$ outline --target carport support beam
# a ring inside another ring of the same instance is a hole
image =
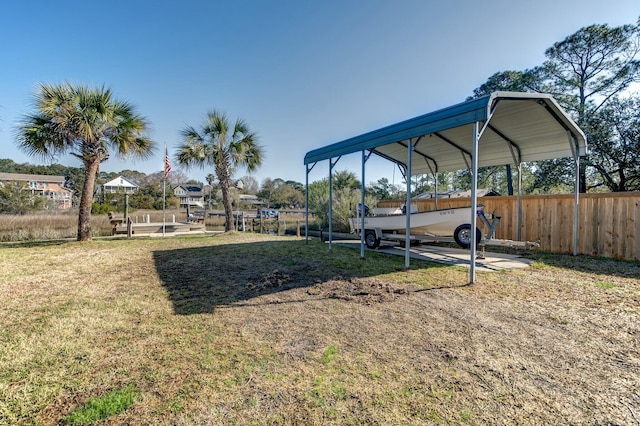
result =
[[[475,270],[476,248],[477,205],[477,194],[478,172],[478,152],[479,130],[479,124],[476,120],[473,125],[473,134],[472,161],[472,172],[471,195],[471,218],[470,241],[470,274],[469,283],[472,284],[475,282]]]
[[[305,206],[305,243],[308,243],[308,239],[309,235],[308,236],[309,222],[309,174],[315,166],[317,162],[310,167],[306,163],[306,192],[305,199],[306,197]]]
[[[373,151],[370,151],[368,156],[363,149],[362,154],[362,171],[361,194],[361,203],[360,216],[358,217],[358,210],[356,207],[356,218],[360,219],[360,228],[361,258],[364,259],[365,245],[365,165],[371,155]]]
[[[405,268],[408,269],[410,265],[410,240],[411,218],[411,184],[412,162],[412,156],[414,147],[412,138],[408,142],[407,153],[408,151],[407,167],[406,182],[407,182],[405,210],[406,216],[405,245]]]
[[[518,172],[518,190],[517,194],[516,217],[516,241],[521,241],[521,223],[522,217],[521,204],[522,182],[522,164],[518,162],[517,166]]]
[[[341,157],[340,155],[334,162],[332,158],[329,159],[330,168],[329,169],[329,213],[328,211],[329,217],[329,250],[332,250],[332,201],[333,203],[332,194],[332,182],[333,184],[332,172],[334,167],[340,159]]]
[[[435,172],[433,173],[434,179],[434,209],[437,210],[438,210],[438,179],[437,172]]]
[[[573,239],[573,255],[576,256],[578,255],[578,247],[579,217],[579,194],[580,172],[580,163],[579,154],[577,154],[577,149],[575,149],[576,155],[574,156],[575,166],[575,181],[574,210]],[[572,138],[571,143],[575,142]]]
[[[308,242],[309,219],[309,172],[310,172],[308,163],[305,166],[306,170],[305,195],[305,244],[309,243]]]

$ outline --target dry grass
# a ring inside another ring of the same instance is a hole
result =
[[[403,270],[403,259],[370,253],[361,261],[358,251],[337,246],[330,252],[324,244],[291,238],[233,234],[219,236],[4,245],[0,250],[0,424],[58,424],[70,411],[91,399],[133,385],[142,395],[130,409],[107,420],[105,424],[285,424],[636,424],[640,419],[640,268],[638,263],[538,254],[532,268],[494,273],[478,273],[478,285],[466,286],[467,270],[417,261],[408,272]]]

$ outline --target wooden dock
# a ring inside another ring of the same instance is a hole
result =
[[[165,234],[173,234],[205,232],[205,226],[203,223],[185,222],[169,222],[165,224]],[[153,222],[151,223],[131,223],[131,233],[136,236],[152,234],[162,234],[163,230],[163,226],[162,222]],[[127,224],[118,224],[113,229],[113,235],[128,235]]]

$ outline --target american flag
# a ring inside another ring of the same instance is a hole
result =
[[[167,149],[166,145],[165,144],[165,148],[164,167],[164,178],[167,179],[168,179],[169,173],[171,170],[171,165],[170,160]]]

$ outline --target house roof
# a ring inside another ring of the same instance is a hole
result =
[[[416,145],[411,158],[411,175],[426,174],[471,168],[471,158],[474,145],[473,126],[477,121],[484,125],[484,130],[478,142],[478,167],[489,166],[567,157],[586,154],[586,136],[550,95],[537,93],[496,92],[490,95],[462,103],[391,125],[308,152],[303,160],[306,165],[352,153],[368,150],[407,169],[409,140]]]
[[[43,175],[28,174],[10,173],[0,173],[0,181],[25,181],[29,182],[33,181],[42,182],[58,182],[64,184],[65,180],[65,176]]]
[[[201,196],[203,195],[203,188],[199,186],[193,185],[179,185],[173,188],[174,192],[177,188],[182,188],[186,191],[188,195]]]
[[[119,176],[110,181],[103,184],[104,186],[109,187],[122,187],[132,188],[136,188],[140,187],[123,176]]]
[[[43,191],[47,192],[68,193],[73,193],[73,191],[60,185],[56,183],[47,183],[44,187]]]

